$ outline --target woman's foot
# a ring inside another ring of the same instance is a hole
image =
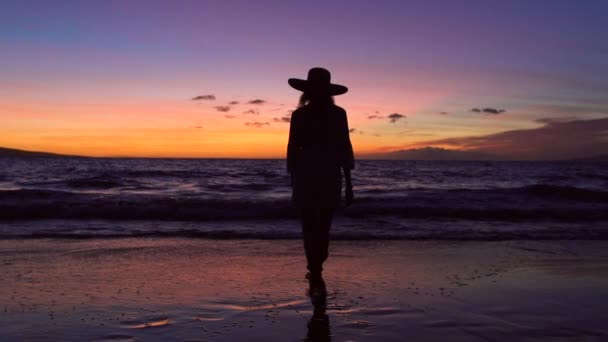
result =
[[[307,274],[307,278],[309,282],[309,292],[311,296],[325,295],[326,291],[326,286],[321,272],[310,272]]]
[[[321,271],[316,271],[314,272],[308,271],[305,276],[306,279],[310,281],[323,280]]]

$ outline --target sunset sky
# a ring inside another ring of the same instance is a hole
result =
[[[195,157],[284,157],[291,111],[301,94],[286,84],[289,77],[305,78],[309,67],[322,66],[332,71],[332,81],[349,87],[350,91],[335,101],[347,110],[353,145],[359,155],[430,146],[491,153],[506,159],[542,159],[586,157],[608,152],[608,1],[485,1],[2,1],[0,13],[0,146],[14,148],[96,156]]]

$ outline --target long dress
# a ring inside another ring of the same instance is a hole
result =
[[[293,179],[293,197],[297,205],[301,208],[311,207],[324,208],[334,208],[340,203],[342,186],[341,173],[341,168],[354,169],[353,151],[349,136],[349,131],[346,113],[344,109],[335,105],[314,106],[309,104],[299,108],[293,112],[291,118],[287,158],[287,167]]]

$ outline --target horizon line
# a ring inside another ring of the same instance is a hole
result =
[[[45,154],[48,156],[4,156],[0,155],[0,159],[5,158],[77,158],[100,159],[197,159],[220,160],[283,160],[287,157],[232,157],[228,156],[224,157],[184,156],[115,156],[108,155],[104,156],[76,155],[44,151],[34,151],[0,146],[0,150],[4,149],[27,154]],[[506,159],[492,158],[491,154],[489,159],[434,159],[430,158],[414,159],[384,158],[379,158],[374,156],[390,154],[394,152],[368,153],[355,155],[356,159],[363,160],[398,161],[457,161],[480,162],[556,162],[593,160],[597,158],[604,158],[607,156],[601,155],[588,157],[561,159]],[[455,150],[444,149],[450,151],[459,151]]]

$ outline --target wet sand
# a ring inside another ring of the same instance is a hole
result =
[[[317,341],[536,341],[598,341],[608,339],[608,300],[608,242],[578,241],[517,241],[495,242],[415,241],[339,241],[333,243],[325,274],[328,294],[325,316],[319,309],[313,318],[313,304],[308,296],[302,247],[298,240],[222,240],[150,238],[79,240],[0,240],[0,341],[301,341],[307,339]],[[312,301],[321,309],[318,297]]]

